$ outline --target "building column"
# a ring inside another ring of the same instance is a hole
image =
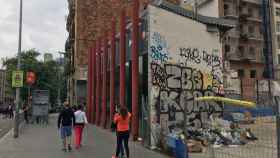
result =
[[[126,22],[125,18],[126,14],[125,9],[124,7],[121,12],[120,21],[120,105],[122,106],[126,106],[125,103],[125,80],[126,80],[125,76],[125,72],[126,52]]]
[[[106,111],[107,107],[106,109],[107,103],[107,66],[108,64],[107,59],[108,49],[108,45],[107,34],[104,35],[103,44],[103,63],[102,61],[103,68],[102,66],[103,70],[103,73],[102,86],[103,84],[102,89],[102,124],[101,124],[105,129],[106,125],[106,115],[107,117]]]
[[[111,37],[111,53],[110,70],[110,121],[112,121],[114,116],[113,117],[115,110],[115,60],[116,62],[115,58],[116,48],[115,43],[116,37],[115,39],[116,33],[115,27],[116,23],[116,22],[114,18],[112,20],[112,25],[111,30],[112,28]]]
[[[98,39],[96,45],[97,49],[96,50],[96,106],[95,104],[96,108],[96,116],[95,121],[96,125],[99,125],[100,121],[100,95],[101,97],[100,88],[101,78],[100,71],[101,57],[101,53],[100,46],[101,48],[101,43],[100,39]]]
[[[92,51],[92,70],[93,68],[92,73],[92,81],[93,79],[92,88],[93,94],[92,99],[93,97],[92,101],[93,99],[92,103],[91,118],[91,122],[93,123],[95,122],[96,108],[96,90],[95,92],[96,84],[96,44],[94,41]]]
[[[132,135],[134,140],[137,140],[138,136],[139,126],[139,109],[138,104],[139,104],[138,100],[139,94],[139,83],[138,79],[139,75],[139,56],[138,52],[139,34],[139,0],[134,0],[133,5],[132,25],[132,70]]]
[[[93,70],[92,67],[93,63],[92,65],[92,50],[90,47],[88,54],[88,74],[87,79],[88,77],[87,86],[87,93],[88,91],[87,96],[87,116],[89,119],[90,120],[91,120],[91,116],[90,113],[91,115],[92,99],[92,91],[93,93],[92,89],[93,91],[92,86],[92,73],[93,75],[92,70]]]

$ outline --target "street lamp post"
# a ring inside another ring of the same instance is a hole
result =
[[[18,88],[20,87],[16,88],[16,107],[15,111],[14,126],[14,138],[18,138],[19,134],[19,112],[20,96],[20,88]],[[23,9],[22,4],[23,4],[22,0],[20,0],[20,9],[19,26],[19,33],[18,46],[17,63],[17,70],[20,70],[21,65],[20,58],[21,50],[22,34],[22,7]]]
[[[63,66],[64,63],[62,63],[62,57],[65,61],[65,56],[67,53],[68,52],[63,52],[59,51],[58,54],[59,52],[59,61],[58,66],[59,64],[59,68],[58,71],[59,69],[58,78],[59,82],[61,83],[60,79],[61,80],[62,79],[62,75],[61,66]],[[58,92],[58,100],[57,100],[60,107],[61,103],[61,88],[59,85]],[[64,54],[64,58],[63,56]],[[64,69],[63,71],[65,71]]]
[[[62,65],[61,61],[62,59],[62,55],[66,53],[63,52],[57,52],[59,53],[58,66],[58,82],[61,83],[60,79],[61,81],[61,71],[60,70]],[[57,94],[58,92],[57,97],[57,102],[58,106],[61,106],[61,86],[59,83]]]

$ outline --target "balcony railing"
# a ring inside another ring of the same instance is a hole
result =
[[[240,0],[243,2],[251,3],[256,4],[262,4],[261,0]]]
[[[258,35],[253,33],[251,34],[247,34],[248,39],[252,40],[256,40],[261,41],[263,40],[263,37],[260,35]]]
[[[245,42],[248,41],[249,38],[247,34],[241,33],[240,36],[240,40]]]
[[[240,59],[240,58],[236,53],[232,52],[229,52],[225,54],[225,58],[226,60],[235,61],[239,61]]]
[[[239,56],[240,60],[247,60],[251,61],[256,60],[256,55],[254,54],[249,53],[248,51],[243,51],[245,52],[239,52],[238,54],[238,58]]]
[[[233,10],[225,10],[224,13],[224,17],[225,17],[232,18],[230,17],[237,18],[238,17],[236,12]]]
[[[259,22],[262,22],[262,17],[247,17],[247,20]]]
[[[263,37],[260,35],[258,35],[254,33],[241,33],[240,36],[240,40],[246,42],[249,40],[263,41]]]

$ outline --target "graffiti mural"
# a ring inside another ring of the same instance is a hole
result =
[[[221,66],[221,60],[219,56],[217,55],[216,51],[219,51],[215,49],[211,52],[211,54],[209,53],[205,50],[199,50],[198,48],[194,48],[188,47],[190,48],[179,48],[179,53],[180,57],[181,57],[186,61],[183,63],[187,63],[192,62],[197,64],[201,64],[202,62],[207,66],[215,66],[213,67]]]
[[[216,95],[217,91],[222,84],[222,60],[218,49],[207,49],[192,47],[182,47],[174,48],[170,52],[167,41],[164,36],[157,32],[151,33],[150,39],[151,43],[150,48],[150,57],[149,68],[150,84],[151,88],[150,93],[150,114],[151,130],[156,132],[160,128],[163,133],[167,134],[176,128],[180,128],[186,125],[193,128],[203,128],[206,124],[212,114],[218,115],[222,115],[224,106],[216,102],[199,102],[195,101],[195,98],[205,96],[212,96]],[[159,144],[160,139],[152,137],[151,144]]]
[[[154,32],[152,36],[151,47],[150,46],[151,50],[151,51],[150,55],[153,60],[156,61],[160,62],[164,62],[169,60],[169,54],[167,46],[167,42],[166,41],[159,33],[155,32]]]
[[[197,126],[197,128],[202,127],[203,121],[207,121],[210,115],[214,113],[222,113],[223,107],[219,104],[215,102],[211,102],[207,103],[203,102],[199,103],[194,101],[194,98],[205,96],[212,96],[216,94],[212,90],[213,87],[209,86],[205,89],[204,84],[205,83],[204,74],[199,70],[189,67],[171,64],[163,64],[163,66],[156,63],[151,63],[152,75],[153,80],[152,85],[158,87],[157,93],[156,97],[158,101],[154,102],[155,108],[160,115],[158,116],[167,115],[168,121],[175,121],[183,119],[183,113],[187,114],[187,122],[189,126]],[[212,82],[220,82],[220,80],[216,81],[213,77]],[[199,126],[193,122],[199,121]],[[157,69],[159,71],[153,71]],[[162,81],[160,82],[154,82],[156,81]]]

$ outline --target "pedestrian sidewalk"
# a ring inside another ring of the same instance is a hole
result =
[[[50,119],[50,123],[48,126],[32,125],[26,125],[22,130],[20,137],[17,139],[13,139],[13,133],[9,132],[6,136],[0,139],[0,158],[111,158],[115,150],[115,141],[116,139],[114,134],[102,129],[96,127],[90,124],[85,130],[84,141],[84,146],[79,150],[74,150],[71,152],[65,152],[61,151],[61,142],[56,125],[56,117],[52,116]],[[160,154],[144,148],[140,145],[131,142],[130,146],[131,154],[131,158],[168,158],[165,156]]]
[[[0,140],[1,138],[1,137],[5,135],[12,127],[13,123],[13,120],[7,119],[2,119],[1,117],[1,113],[0,115]]]

